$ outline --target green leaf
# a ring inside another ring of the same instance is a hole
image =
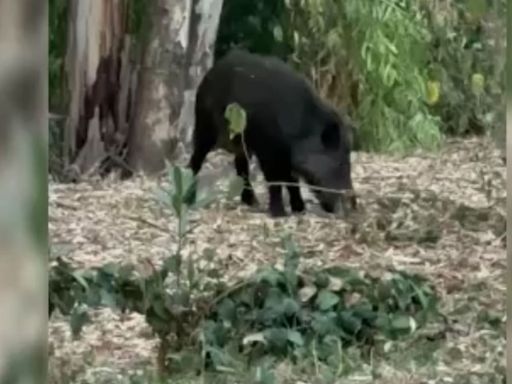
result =
[[[168,318],[168,312],[164,301],[161,297],[157,296],[153,297],[150,304],[156,315],[157,314],[161,319],[165,319],[164,320]]]
[[[270,267],[264,269],[259,273],[256,280],[262,283],[267,283],[272,286],[276,286],[280,283],[284,281],[282,273],[281,273],[275,269]]]
[[[367,302],[364,302],[359,304],[356,306],[350,308],[352,312],[356,317],[369,323],[373,323],[377,318],[377,314],[373,309],[371,304]]]
[[[299,347],[304,345],[304,341],[302,335],[298,332],[294,330],[288,330],[288,340],[297,346],[299,346]]]
[[[294,315],[298,313],[300,309],[300,305],[295,300],[290,298],[285,298],[282,304],[283,308],[283,311],[285,315],[290,316]]]
[[[361,330],[362,324],[361,319],[358,318],[348,311],[340,313],[339,318],[339,322],[341,327],[345,332],[351,336],[355,336],[357,332]]]
[[[338,304],[340,300],[339,296],[333,293],[328,290],[325,289],[320,291],[318,295],[316,300],[316,304],[319,309],[323,311],[325,311],[333,307],[337,304]]]
[[[317,313],[313,314],[313,319],[311,325],[312,328],[318,336],[323,336],[335,332],[337,328],[336,325],[336,314],[333,312],[328,312],[326,313]]]
[[[181,170],[183,186],[183,191],[185,192],[189,187],[195,183],[196,179],[196,178],[190,168],[180,168]]]
[[[181,271],[182,257],[181,255],[176,254],[171,256],[164,261],[164,266],[169,269],[170,273],[177,274]]]
[[[274,287],[270,288],[265,299],[265,301],[264,308],[273,310],[274,311],[278,313],[283,313],[283,307],[284,295],[281,290],[278,289]]]
[[[225,343],[226,339],[226,335],[227,335],[225,327],[219,322],[215,322],[210,320],[206,320],[203,325],[201,331],[202,338],[205,345],[216,346],[221,346]]]
[[[320,289],[328,287],[330,282],[330,278],[328,274],[326,273],[320,272],[322,273],[317,273],[315,277],[315,285]]]
[[[288,333],[287,329],[283,328],[269,328],[263,332],[267,344],[273,348],[282,349],[286,348],[288,339]]]
[[[230,299],[225,299],[218,305],[217,310],[218,314],[220,318],[224,323],[228,323],[230,325],[234,323],[235,322],[236,314],[236,307],[234,301]]]
[[[197,196],[197,180],[193,180],[187,185],[185,193],[183,197],[183,203],[190,207],[195,205]]]
[[[299,266],[300,257],[300,253],[296,243],[293,240],[291,235],[287,234],[283,239],[283,244],[286,252],[285,255],[284,268],[286,272],[295,275],[296,272]]]
[[[179,218],[181,217],[182,213],[182,197],[176,193],[174,193],[171,197],[172,207],[176,216]]]
[[[174,191],[176,196],[182,197],[183,195],[183,176],[182,169],[179,167],[174,167],[173,170],[173,177]]]
[[[232,140],[236,135],[241,134],[245,131],[246,125],[246,113],[244,109],[237,103],[232,103],[227,106],[225,113],[225,117],[228,121],[229,125],[230,140]]]
[[[415,283],[411,283],[412,286],[416,294],[416,296],[420,304],[422,310],[429,308],[429,302],[430,302],[422,288],[417,286]]]
[[[89,285],[83,276],[83,274],[77,271],[78,272],[73,272],[72,275],[79,284],[87,291],[89,290]]]
[[[75,306],[71,312],[70,321],[70,325],[72,333],[73,338],[77,338],[80,334],[85,324],[89,323],[91,320],[87,312],[87,308],[84,306]]]

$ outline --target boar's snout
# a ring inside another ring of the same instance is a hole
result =
[[[341,198],[341,203],[345,212],[351,212],[356,210],[357,208],[357,199],[355,193],[353,189],[349,189],[351,190],[342,191],[344,192]]]
[[[325,211],[329,213],[339,213],[341,209],[345,215],[357,209],[357,200],[353,189],[348,189],[344,190],[340,190],[338,193],[334,192],[321,192],[316,195],[320,203],[321,208]]]

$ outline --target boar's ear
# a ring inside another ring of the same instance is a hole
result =
[[[327,149],[335,149],[339,148],[340,142],[340,130],[339,125],[335,122],[328,122],[323,128],[321,135],[321,139],[323,146]]]

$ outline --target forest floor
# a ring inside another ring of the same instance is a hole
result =
[[[405,157],[357,153],[353,156],[353,179],[361,207],[356,224],[322,215],[310,196],[306,215],[275,219],[240,205],[237,201],[221,201],[191,214],[190,224],[196,226],[183,253],[200,256],[209,250],[215,250],[215,261],[228,282],[255,272],[258,267],[280,262],[282,258],[281,237],[284,232],[291,233],[302,252],[301,269],[336,263],[366,271],[374,271],[392,267],[423,275],[433,282],[440,297],[440,308],[450,321],[450,327],[442,341],[432,348],[413,338],[391,345],[387,354],[351,363],[352,369],[338,383],[505,383],[506,229],[506,169],[496,148],[487,140],[471,139],[450,142],[437,154],[419,153]],[[157,264],[170,255],[176,244],[176,218],[154,198],[159,182],[139,178],[124,182],[113,179],[94,180],[72,185],[49,183],[49,227],[52,254],[62,256],[81,269],[108,263]],[[59,315],[53,316],[49,323],[50,363],[50,383],[132,383],[145,381],[127,380],[128,374],[154,365],[156,341],[141,315],[123,315],[104,309],[93,311],[93,323],[86,326],[80,339],[72,341],[67,320]],[[275,366],[277,383],[324,383],[317,373],[283,362]],[[218,188],[226,188],[226,172],[234,174],[229,157],[219,153],[211,156],[202,173],[209,183],[222,173]],[[254,187],[264,208],[267,195],[259,171]],[[232,375],[225,382],[250,382]],[[182,383],[202,382],[191,379]]]

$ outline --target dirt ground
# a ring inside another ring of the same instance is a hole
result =
[[[350,220],[335,219],[321,214],[312,197],[308,195],[308,213],[277,220],[239,205],[238,201],[222,201],[192,214],[191,225],[197,225],[185,249],[201,262],[205,250],[212,250],[228,281],[251,273],[264,264],[281,262],[280,235],[291,232],[303,253],[302,268],[318,265],[341,264],[375,272],[391,266],[424,275],[433,281],[441,298],[441,308],[453,322],[442,347],[434,354],[430,367],[420,368],[412,363],[385,361],[380,366],[380,380],[373,380],[367,373],[361,372],[359,383],[498,383],[504,370],[506,274],[505,217],[506,202],[505,166],[493,144],[484,139],[449,142],[438,154],[419,153],[405,157],[357,153],[353,156],[353,179],[359,198],[360,212]],[[154,197],[160,182],[140,178],[123,183],[112,178],[107,180],[93,180],[73,185],[49,183],[49,220],[52,254],[63,256],[78,267],[98,266],[108,262],[144,264],[157,264],[170,255],[176,244],[176,221]],[[86,327],[81,340],[71,341],[67,320],[55,315],[49,325],[51,374],[56,383],[70,382],[72,376],[86,375],[88,371],[133,369],[146,366],[155,359],[155,341],[140,315],[121,316],[109,310],[94,311],[94,323]],[[220,178],[217,187],[226,189],[226,178],[234,175],[229,157],[219,153],[211,155],[202,172],[205,186]],[[264,208],[267,194],[259,171],[255,187]]]

